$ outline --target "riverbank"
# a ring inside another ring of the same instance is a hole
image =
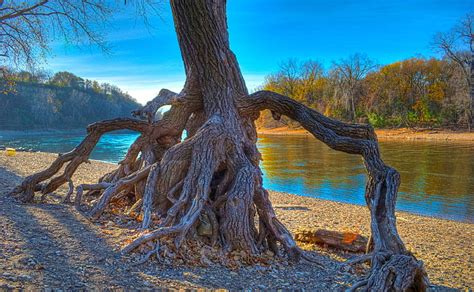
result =
[[[400,128],[395,129],[375,129],[376,133],[379,140],[419,140],[442,141],[474,142],[474,132],[460,131],[454,131],[446,129],[420,129]],[[304,129],[298,128],[279,127],[270,129],[264,128],[259,128],[257,133],[265,135],[312,135]]]
[[[114,220],[104,224],[90,222],[70,206],[51,201],[45,204],[17,204],[5,194],[21,181],[22,177],[41,170],[50,165],[57,155],[45,153],[20,152],[11,158],[0,150],[0,227],[2,238],[0,242],[0,287],[48,287],[85,289],[111,287],[145,288],[156,287],[183,288],[272,289],[279,288],[334,290],[345,288],[356,280],[358,275],[341,271],[341,263],[354,254],[344,254],[314,246],[303,246],[317,251],[327,266],[324,270],[315,266],[303,263],[290,266],[279,265],[272,268],[260,266],[231,270],[220,267],[192,268],[152,263],[136,267],[130,263],[130,259],[121,257],[117,251],[131,232]],[[431,281],[437,289],[450,288],[466,289],[474,287],[474,272],[471,246],[474,233],[474,224],[439,219],[398,212],[398,229],[408,248],[424,262]],[[366,207],[321,200],[271,191],[271,199],[280,220],[293,232],[300,228],[322,228],[345,232],[351,231],[369,236],[370,220]],[[92,183],[103,174],[115,168],[114,164],[92,161],[91,164],[82,164],[73,178],[76,183]],[[63,188],[58,193],[63,195],[67,189]]]

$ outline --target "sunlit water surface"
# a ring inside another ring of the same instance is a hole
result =
[[[397,203],[397,209],[420,214],[462,221],[474,222],[474,145],[465,143],[429,142],[384,141],[380,143],[383,159],[401,173],[402,182]],[[261,164],[264,174],[264,184],[267,189],[335,201],[364,205],[365,171],[360,157],[334,151],[312,137],[298,136],[274,136],[266,135],[259,138],[258,146],[263,156]],[[30,150],[61,153],[73,149],[84,137],[83,133],[49,133],[0,133],[0,145]],[[104,135],[93,152],[90,158],[110,162],[117,162],[122,159],[131,143],[138,137],[136,133],[114,133]]]

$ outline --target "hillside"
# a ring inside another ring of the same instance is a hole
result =
[[[60,86],[56,85],[31,82],[16,81],[13,86],[14,90],[7,90],[0,94],[0,130],[25,130],[48,129],[63,129],[82,128],[93,122],[105,119],[109,119],[119,117],[129,117],[131,111],[141,106],[129,96],[119,91],[113,91],[108,94],[103,92],[99,92],[89,89],[67,86]],[[5,88],[6,83],[3,79],[0,84],[1,87]]]

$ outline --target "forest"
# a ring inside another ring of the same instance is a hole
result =
[[[82,128],[100,119],[107,119],[130,116],[131,111],[140,106],[132,97],[116,86],[106,83],[99,84],[99,82],[81,78],[69,72],[58,72],[51,76],[43,72],[32,73],[25,71],[15,72],[11,71],[0,78],[0,103],[0,129],[7,130],[54,129],[71,129]]]
[[[368,123],[378,128],[407,127],[434,127],[467,128],[470,96],[468,83],[460,66],[449,59],[415,57],[380,66],[364,54],[355,54],[333,63],[327,70],[321,62],[310,60],[301,62],[291,59],[281,63],[278,71],[266,78],[263,89],[277,92],[289,96],[311,108],[323,113],[328,116],[350,122]],[[284,117],[279,121],[275,121],[269,112],[264,112],[258,122],[259,127],[270,128],[285,125],[297,127],[296,123]]]

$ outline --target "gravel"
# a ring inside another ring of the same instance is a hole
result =
[[[139,266],[133,265],[133,258],[120,256],[119,251],[129,231],[113,222],[105,225],[91,222],[71,206],[54,202],[59,199],[52,196],[46,203],[20,204],[6,195],[24,176],[42,170],[52,162],[57,155],[45,153],[18,152],[16,156],[10,157],[0,150],[0,252],[0,288],[76,289],[134,288],[141,289],[159,288],[192,289],[200,288],[251,289],[280,289],[343,290],[356,281],[362,269],[347,269],[343,262],[354,255],[316,246],[306,245],[302,248],[316,251],[326,267],[323,269],[308,263],[289,264],[283,261],[270,266],[256,265],[233,270],[221,266],[195,267],[160,264],[153,260]],[[425,263],[434,290],[465,289],[474,287],[474,268],[472,243],[474,232],[474,224],[465,223],[420,216],[402,212],[398,212],[398,230],[408,248]],[[369,211],[364,207],[275,192],[270,192],[278,218],[292,231],[302,228],[325,229],[355,232],[369,236]],[[72,179],[76,183],[93,183],[101,175],[114,169],[116,165],[95,161],[90,164],[83,164]],[[63,195],[67,189],[61,188],[57,193]]]

